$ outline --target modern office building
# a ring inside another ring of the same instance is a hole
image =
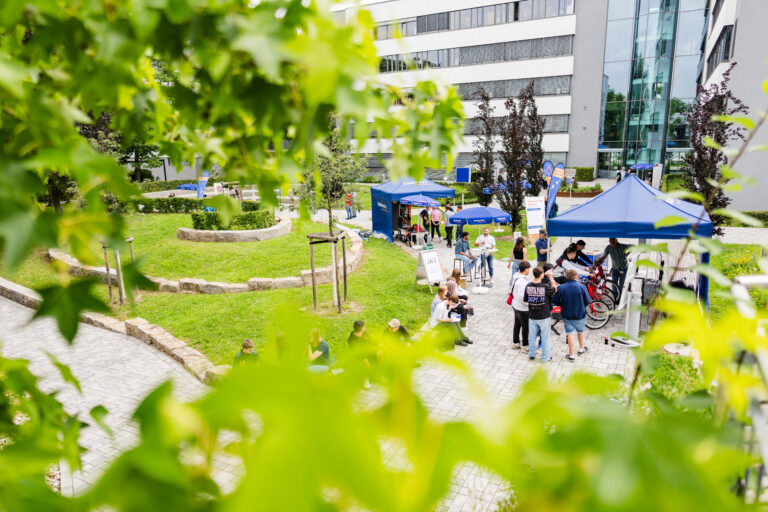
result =
[[[524,0],[501,3],[485,0],[462,0],[430,1],[391,0],[360,2],[361,6],[369,10],[376,23],[376,44],[380,58],[381,82],[408,88],[424,78],[457,85],[464,102],[465,113],[470,118],[476,114],[474,92],[480,84],[491,94],[496,116],[503,116],[505,99],[516,94],[533,79],[539,112],[547,120],[543,142],[545,157],[555,162],[566,162],[569,148],[569,129],[571,109],[571,81],[574,71],[574,38],[576,31],[574,0]],[[460,147],[456,166],[470,164],[475,130],[474,122],[466,122],[464,143]],[[378,151],[377,141],[373,139],[364,145],[363,152],[374,153]],[[357,7],[343,4],[334,8],[340,13]],[[377,157],[369,163],[374,170],[381,165]],[[388,155],[384,147],[382,157],[386,159]]]
[[[705,87],[720,81],[723,73],[732,63],[736,64],[731,74],[730,87],[734,94],[750,108],[750,115],[753,119],[768,109],[768,97],[763,89],[763,83],[768,77],[768,31],[765,26],[768,15],[768,2],[761,0],[709,0],[709,13],[705,45],[705,59],[701,80]],[[768,190],[768,173],[765,163],[768,159],[768,152],[746,152],[736,165],[736,170],[755,179],[755,184],[744,186],[741,190],[732,194],[734,208],[746,211],[763,211],[768,209],[766,194]],[[768,145],[768,127],[763,126],[755,135],[752,145]]]
[[[533,79],[539,112],[547,119],[543,144],[546,158],[573,167],[595,167],[597,176],[614,177],[617,169],[639,163],[664,163],[666,169],[682,171],[681,161],[690,144],[684,113],[694,100],[698,83],[711,83],[734,60],[744,60],[733,74],[732,87],[748,104],[765,105],[760,78],[767,76],[764,58],[768,56],[767,31],[757,27],[768,12],[768,1],[756,0],[521,0],[497,4],[484,0],[364,0],[358,3],[339,4],[334,8],[341,20],[360,5],[373,15],[382,82],[408,88],[424,78],[457,85],[468,119],[457,165],[469,165],[476,128],[471,119],[477,111],[474,93],[479,84],[490,92],[497,117],[505,114],[503,103]],[[387,159],[386,146],[380,149],[373,138],[362,149],[371,154],[380,150]],[[383,164],[375,157],[369,162],[374,173]]]

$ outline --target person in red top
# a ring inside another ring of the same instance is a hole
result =
[[[346,213],[347,217],[345,218],[348,220],[353,217],[352,216],[352,195],[350,192],[346,197],[345,208],[346,206]]]

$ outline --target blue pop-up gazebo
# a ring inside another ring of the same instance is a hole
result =
[[[702,206],[677,199],[665,199],[662,192],[648,185],[632,174],[627,176],[610,189],[587,202],[563,213],[547,222],[547,231],[550,236],[569,236],[613,238],[664,239],[679,239],[687,237],[690,230],[698,223],[695,233],[700,236],[711,237],[713,233],[713,223]],[[700,275],[698,291],[700,297],[707,299],[708,293],[708,281],[705,275]],[[671,216],[677,217],[679,222],[671,226],[655,227],[658,221]],[[707,262],[708,253],[702,256]]]
[[[389,241],[393,241],[394,224],[396,212],[394,203],[399,203],[400,199],[407,196],[420,194],[432,198],[455,198],[455,192],[453,188],[443,186],[426,179],[419,181],[409,178],[401,178],[371,188],[372,216],[372,230],[385,235]]]

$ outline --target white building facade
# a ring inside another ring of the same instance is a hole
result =
[[[737,98],[741,99],[750,109],[749,115],[754,119],[768,108],[768,97],[763,89],[763,82],[768,76],[768,30],[765,23],[768,18],[768,2],[761,0],[709,0],[710,13],[705,44],[705,61],[701,79],[705,87],[722,80],[722,75],[733,63],[737,63],[732,72],[729,86]],[[743,186],[742,190],[731,193],[733,208],[744,211],[768,211],[768,171],[765,163],[768,159],[768,152],[746,152],[736,165],[737,172],[753,177],[756,183]],[[763,126],[755,135],[751,145],[768,145],[768,127]]]
[[[373,1],[358,4],[370,12],[376,24],[376,44],[380,61],[380,81],[407,89],[426,79],[457,85],[467,119],[464,139],[454,166],[470,165],[476,130],[471,119],[477,112],[475,91],[482,85],[491,96],[494,116],[505,116],[504,100],[514,96],[533,79],[538,112],[546,119],[543,147],[546,160],[567,163],[570,142],[569,129],[572,105],[571,80],[574,73],[574,40],[576,25],[573,0],[524,0],[500,3],[487,0],[446,0],[441,2],[404,0]],[[380,149],[377,139],[371,139],[364,144],[362,152],[373,154],[381,152],[383,160],[388,157],[385,142]],[[341,4],[334,8],[340,18],[346,18],[357,5]],[[368,162],[373,173],[383,166],[377,157]],[[445,171],[435,171],[436,176]]]

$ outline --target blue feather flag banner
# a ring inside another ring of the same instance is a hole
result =
[[[556,167],[553,172],[548,188],[547,197],[546,214],[546,218],[549,218],[550,213],[555,201],[557,193],[564,178],[565,173],[564,169],[560,167]]]

